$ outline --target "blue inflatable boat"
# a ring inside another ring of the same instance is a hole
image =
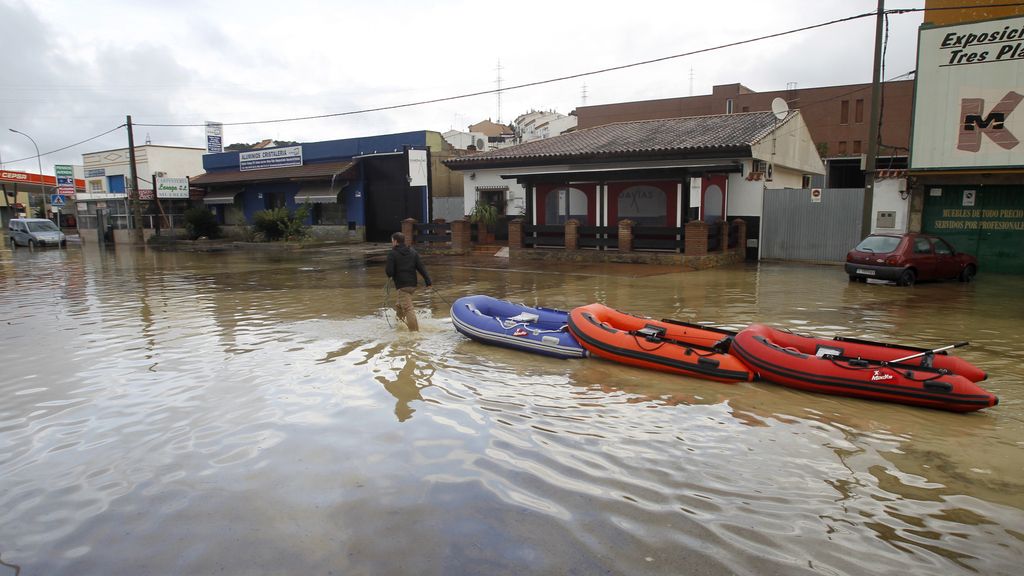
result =
[[[567,330],[568,312],[544,308],[535,308],[500,300],[484,295],[475,295],[460,298],[454,302],[451,312],[452,322],[458,331],[470,338],[485,343],[562,358],[583,358],[588,354]]]

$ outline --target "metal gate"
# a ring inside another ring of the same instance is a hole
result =
[[[939,186],[926,186],[922,222],[923,231],[939,235],[951,242],[957,250],[974,254],[978,258],[980,272],[1024,274],[1024,186],[965,186],[961,185]]]
[[[760,258],[825,262],[843,262],[847,253],[861,240],[861,223],[863,207],[864,190],[860,188],[847,189],[816,189],[821,194],[814,194],[808,189],[765,189],[761,234]]]

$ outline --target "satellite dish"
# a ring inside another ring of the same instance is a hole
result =
[[[778,120],[783,120],[789,114],[789,108],[787,103],[784,99],[777,97],[772,100],[771,109],[773,113]]]

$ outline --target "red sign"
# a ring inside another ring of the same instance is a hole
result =
[[[4,170],[0,172],[0,181],[7,182],[31,184],[38,185],[41,183],[45,186],[56,187],[56,176],[42,175],[17,171]],[[75,184],[76,188],[85,189],[85,181],[82,179],[75,179]]]

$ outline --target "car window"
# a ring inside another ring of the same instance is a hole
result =
[[[953,250],[950,245],[941,239],[934,239],[934,249],[937,254],[948,255],[952,254]]]
[[[926,238],[922,237],[915,238],[914,249],[914,254],[929,254],[932,250],[931,246],[931,242]]]
[[[869,236],[856,246],[856,250],[864,252],[883,253],[888,253],[894,251],[902,240],[898,237],[888,236]]]
[[[56,231],[58,230],[56,226],[53,222],[47,221],[40,221],[36,222],[32,222],[28,223],[28,227],[29,231],[34,232],[45,232]]]

